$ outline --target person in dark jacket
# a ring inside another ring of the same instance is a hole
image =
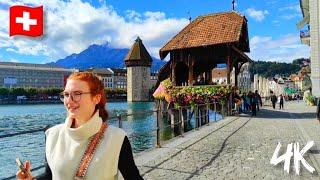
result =
[[[270,98],[272,103],[272,104],[273,109],[275,109],[277,100],[277,97],[276,96],[273,92]]]
[[[259,106],[262,106],[262,99],[259,93],[258,94],[258,90],[255,90],[255,94],[254,94],[257,99],[256,107],[257,105],[257,111],[261,110],[260,109]]]
[[[282,109],[283,109],[284,102],[284,98],[282,94],[280,94],[279,99],[279,108]]]
[[[258,101],[258,99],[255,95],[255,93],[253,93],[250,91],[249,90],[248,96],[250,100],[249,103],[250,101],[251,106],[252,116],[256,116],[256,109]]]

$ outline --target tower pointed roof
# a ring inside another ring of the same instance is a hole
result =
[[[141,39],[138,36],[134,43],[129,52],[126,56],[125,58],[125,62],[126,66],[130,67],[131,66],[146,66],[150,67],[152,62],[152,59],[150,55],[143,44]]]

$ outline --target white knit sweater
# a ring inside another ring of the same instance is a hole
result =
[[[102,121],[97,112],[88,122],[77,128],[70,128],[72,123],[70,119],[67,118],[64,124],[57,125],[51,128],[46,131],[46,157],[50,168],[52,172],[52,176],[53,180],[73,180],[81,159],[86,149],[89,142],[89,138],[98,132],[101,126]],[[111,180],[118,178],[118,163],[120,152],[125,135],[124,131],[115,127],[109,126],[106,130],[102,139],[96,150],[92,160],[88,168],[85,179],[92,180]]]

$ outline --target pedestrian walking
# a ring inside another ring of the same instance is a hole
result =
[[[276,96],[273,92],[270,98],[272,103],[272,104],[273,109],[275,109],[277,100],[277,97]]]
[[[258,90],[255,90],[255,94],[254,94],[257,99],[256,107],[257,105],[257,111],[261,110],[260,109],[259,106],[262,106],[262,99],[259,93],[258,94]]]
[[[283,107],[284,105],[284,98],[282,94],[280,94],[279,99],[279,108],[281,109],[285,108]]]

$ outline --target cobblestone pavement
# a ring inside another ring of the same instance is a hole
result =
[[[183,137],[179,137],[165,144],[162,148],[155,149],[136,155],[135,160],[141,173],[145,179],[234,179],[320,179],[320,175],[316,172],[312,174],[301,165],[300,170],[300,176],[296,175],[293,166],[293,157],[291,160],[291,166],[289,175],[283,169],[284,162],[274,166],[269,163],[278,142],[282,144],[280,155],[285,152],[287,144],[295,142],[300,142],[300,149],[305,146],[308,141],[313,140],[316,144],[304,156],[307,162],[320,173],[320,125],[315,116],[315,107],[306,106],[302,101],[299,102],[286,102],[284,110],[274,109],[268,107],[264,107],[258,112],[258,116],[253,117],[246,115],[240,115],[240,117],[228,117],[224,120],[205,126],[199,130],[194,131],[187,134]]]

